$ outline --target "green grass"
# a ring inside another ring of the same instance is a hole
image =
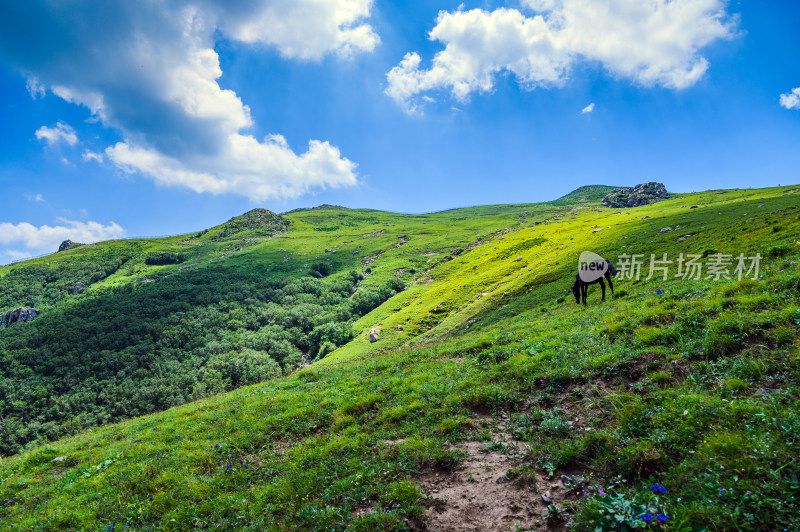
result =
[[[417,484],[420,473],[433,469],[447,475],[465,456],[449,446],[504,430],[525,445],[518,468],[556,477],[567,471],[586,493],[568,509],[578,530],[590,530],[614,514],[638,526],[642,512],[670,515],[663,527],[672,530],[771,530],[789,528],[796,522],[800,447],[798,327],[800,323],[798,189],[786,188],[703,192],[633,209],[551,205],[479,207],[415,217],[329,207],[289,213],[290,229],[221,260],[235,268],[252,268],[266,257],[286,253],[300,265],[335,255],[333,276],[371,267],[365,287],[400,277],[409,287],[353,323],[354,340],[296,373],[54,442],[0,460],[0,521],[27,529],[134,529],[367,530],[422,529],[429,501]],[[576,307],[570,291],[578,255],[589,248],[614,261],[622,253],[701,253],[706,250],[764,255],[760,280],[615,280],[615,287],[626,295],[599,303],[599,287],[590,287],[589,307]],[[381,339],[372,345],[364,337],[375,326],[382,327]],[[114,273],[101,283],[123,282],[124,274]],[[786,246],[786,252],[768,253],[774,246]]]

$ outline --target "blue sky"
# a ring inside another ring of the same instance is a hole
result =
[[[800,8],[796,2],[748,2],[713,0],[530,0],[498,2],[327,0],[189,0],[56,3],[34,1],[0,4],[0,183],[0,264],[53,251],[61,240],[92,241],[111,238],[178,234],[212,226],[258,206],[278,212],[325,203],[417,213],[470,205],[551,200],[585,184],[631,185],[657,179],[676,192],[797,183],[800,166]]]

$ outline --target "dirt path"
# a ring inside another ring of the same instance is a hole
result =
[[[506,453],[509,448],[515,449],[517,444],[501,434],[493,445],[487,446],[486,442],[468,442],[454,446],[467,452],[468,456],[455,472],[432,471],[425,473],[418,478],[424,492],[432,499],[433,503],[427,513],[428,529],[437,532],[484,532],[526,530],[564,530],[564,523],[542,518],[547,514],[548,503],[544,502],[542,495],[552,500],[550,504],[559,505],[570,493],[559,480],[549,479],[540,474],[524,477],[508,471],[519,466]],[[493,450],[499,447],[497,443],[509,446],[504,450]]]

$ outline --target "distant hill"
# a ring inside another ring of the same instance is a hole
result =
[[[582,186],[563,196],[548,203],[555,205],[567,205],[585,203],[599,203],[607,194],[620,187],[604,185],[587,185]]]

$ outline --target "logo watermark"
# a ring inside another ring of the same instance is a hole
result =
[[[640,280],[644,265],[649,266],[645,280],[656,278],[667,280],[671,277],[687,280],[711,280],[732,279],[741,280],[745,278],[758,279],[760,265],[762,258],[760,254],[753,256],[747,256],[742,253],[735,257],[731,254],[715,253],[705,256],[701,254],[687,254],[681,253],[671,260],[665,252],[660,258],[655,254],[650,255],[649,261],[644,260],[645,254],[622,254],[617,257],[617,267],[620,278],[630,280]]]
[[[615,263],[617,277],[626,280],[640,280],[645,275],[644,280],[655,278],[663,280],[673,279],[694,280],[741,280],[745,278],[758,279],[762,256],[758,253],[752,257],[741,253],[737,256],[722,253],[704,254],[680,254],[671,258],[664,252],[661,256],[650,254],[648,261],[645,254],[622,254],[617,256]],[[579,275],[582,281],[589,283],[603,277],[611,265],[598,254],[585,250],[579,257]]]
[[[581,280],[585,283],[592,283],[605,276],[609,268],[609,263],[598,254],[590,251],[585,251],[581,253],[579,260],[579,270],[578,274]]]

